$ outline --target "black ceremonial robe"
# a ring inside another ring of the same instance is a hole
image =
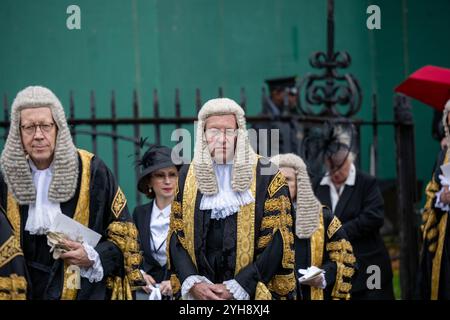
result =
[[[355,258],[353,254],[353,250],[339,219],[332,214],[329,208],[322,206],[320,211],[319,224],[317,229],[309,239],[301,239],[296,236],[294,241],[295,249],[295,266],[296,278],[303,276],[297,272],[300,269],[306,269],[311,266],[315,266],[325,271],[326,288],[324,289],[308,286],[310,285],[298,285],[299,295],[304,300],[311,300],[350,299],[351,279],[354,273]]]
[[[87,151],[79,150],[79,175],[77,189],[73,198],[66,202],[60,204],[61,212],[102,235],[100,242],[94,249],[98,252],[102,264],[104,275],[103,279],[98,282],[90,283],[85,277],[80,277],[80,285],[78,290],[74,284],[73,270],[62,259],[54,260],[47,244],[47,239],[45,235],[32,235],[24,229],[28,215],[28,205],[18,205],[1,176],[0,181],[0,190],[1,204],[6,210],[8,219],[20,239],[20,244],[23,251],[29,275],[30,299],[132,299],[132,287],[145,283],[138,268],[142,259],[139,250],[137,229],[132,221],[126,205],[126,199],[124,195],[107,166],[97,157]]]
[[[423,223],[421,227],[422,233],[422,247],[420,256],[418,292],[420,299],[433,300],[450,300],[450,224],[448,211],[444,211],[436,207],[436,193],[440,191],[442,187],[439,177],[442,173],[440,166],[448,163],[448,158],[446,155],[446,149],[439,154],[435,170],[431,180],[426,187],[426,202],[422,217]]]
[[[260,173],[264,166],[259,158],[253,169],[253,180],[251,190],[256,202],[242,207],[239,212],[220,220],[210,219],[210,210],[199,210],[202,195],[197,187],[193,166],[184,166],[180,171],[178,192],[172,206],[169,236],[169,269],[174,273],[171,279],[175,293],[186,278],[192,275],[204,276],[214,283],[221,283],[226,280],[235,279],[249,295],[251,299],[296,299],[296,282],[293,270],[294,260],[292,224],[292,206],[289,196],[289,191],[284,177],[279,171],[274,175],[264,175]]]

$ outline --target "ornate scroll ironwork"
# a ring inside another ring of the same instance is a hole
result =
[[[327,25],[327,52],[314,52],[311,56],[309,61],[311,66],[316,69],[323,69],[322,74],[316,74],[308,73],[302,80],[300,86],[299,109],[304,115],[335,116],[339,116],[350,117],[356,114],[361,108],[362,97],[360,85],[355,77],[350,72],[339,76],[338,69],[345,69],[351,64],[351,58],[348,52],[342,51],[334,52],[334,0],[328,0]],[[343,108],[338,106],[348,106]]]

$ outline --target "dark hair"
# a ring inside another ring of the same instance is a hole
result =
[[[154,199],[156,195],[153,189],[152,190],[151,192],[149,191],[151,179],[152,178],[151,174],[149,174],[144,178],[145,180],[145,184],[147,187],[143,192],[148,199]]]

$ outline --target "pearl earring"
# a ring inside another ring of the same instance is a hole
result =
[[[151,187],[149,187],[148,190],[149,193],[153,193],[151,192],[153,191]]]

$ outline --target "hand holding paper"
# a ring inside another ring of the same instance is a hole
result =
[[[60,258],[70,265],[74,265],[78,266],[82,268],[88,268],[92,267],[95,262],[95,257],[91,260],[84,245],[91,247],[89,245],[74,241],[66,240],[65,243],[71,250],[61,254]]]
[[[92,247],[95,247],[101,239],[101,235],[60,212],[55,218],[50,228],[50,230],[47,234],[48,245],[51,247],[50,252],[53,252],[54,259],[58,259],[63,253],[73,250],[67,244],[67,240],[73,241],[81,243],[86,243]]]
[[[325,288],[326,284],[324,276],[325,271],[315,266],[312,266],[307,269],[298,269],[299,273],[303,275],[303,276],[298,279],[299,283],[304,285],[308,285],[316,287]]]

